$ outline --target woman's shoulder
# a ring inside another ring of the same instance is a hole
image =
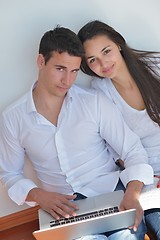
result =
[[[112,83],[110,79],[108,78],[102,78],[104,79],[100,78],[94,78],[91,82],[91,87],[93,88],[101,91],[110,98],[111,98],[110,93],[110,91],[112,87]]]
[[[95,77],[97,78],[93,78],[91,82],[91,87],[96,88],[102,89],[106,88],[110,88],[110,84],[111,80],[108,78],[99,78]]]

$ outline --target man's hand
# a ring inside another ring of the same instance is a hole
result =
[[[39,188],[35,188],[31,190],[28,195],[26,201],[34,201],[38,203],[36,204],[39,204],[41,208],[49,213],[56,219],[60,219],[60,217],[64,217],[67,218],[71,216],[75,216],[76,214],[76,212],[74,211],[78,210],[78,207],[70,200],[74,200],[76,197],[76,195],[66,195],[54,192],[48,192],[43,190]]]
[[[139,198],[143,185],[143,183],[138,181],[132,181],[128,183],[124,197],[120,205],[120,211],[131,209],[136,209],[136,217],[134,226],[130,226],[131,229],[132,227],[134,231],[137,231],[137,229],[142,220],[143,216],[143,210],[139,202]]]

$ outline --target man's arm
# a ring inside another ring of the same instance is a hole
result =
[[[19,139],[16,135],[16,130],[14,133],[14,128],[16,128],[16,124],[9,119],[2,116],[0,123],[0,179],[2,183],[8,190],[8,195],[16,204],[21,205],[25,203],[31,206],[38,204],[45,210],[53,215],[53,217],[58,218],[60,214],[65,217],[71,216],[75,216],[75,210],[77,210],[77,206],[71,201],[77,196],[70,195],[72,196],[57,193],[53,193],[45,191],[37,187],[37,185],[30,179],[25,178],[23,174],[23,170],[25,158],[25,151],[21,145]]]
[[[0,179],[2,183],[6,188],[8,190],[8,194],[9,196],[16,204],[21,205],[25,202],[25,199],[29,191],[33,188],[37,187],[35,183],[31,180],[24,177],[23,172],[23,171],[25,160],[24,155],[25,157],[25,151],[20,144],[20,141],[17,136],[15,130],[18,124],[17,122],[12,119],[9,118],[4,114],[3,113],[0,119]],[[31,206],[35,205],[31,202]]]

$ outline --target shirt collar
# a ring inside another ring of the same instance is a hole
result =
[[[36,82],[32,84],[31,88],[28,94],[27,108],[27,112],[29,113],[33,112],[37,112],[34,102],[33,97],[33,90],[35,87],[37,83],[37,80]]]
[[[28,113],[35,112],[37,112],[34,102],[33,97],[33,89],[36,87],[37,81],[36,82],[32,84],[31,88],[28,94],[27,110]],[[74,87],[72,86],[67,93],[65,98],[66,106],[68,107],[71,102],[72,102],[73,96],[73,89]]]
[[[72,86],[67,93],[65,98],[66,106],[68,107],[70,103],[71,103],[73,98],[73,95]]]

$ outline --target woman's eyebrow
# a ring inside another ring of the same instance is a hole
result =
[[[95,56],[90,56],[85,59],[88,59],[95,58]]]
[[[104,52],[106,49],[110,47],[110,45],[109,45],[105,47],[99,52]],[[90,56],[85,59],[88,59],[95,58],[95,56]]]
[[[100,51],[102,52],[106,50],[106,49],[110,47],[110,45],[109,45],[105,47]]]

